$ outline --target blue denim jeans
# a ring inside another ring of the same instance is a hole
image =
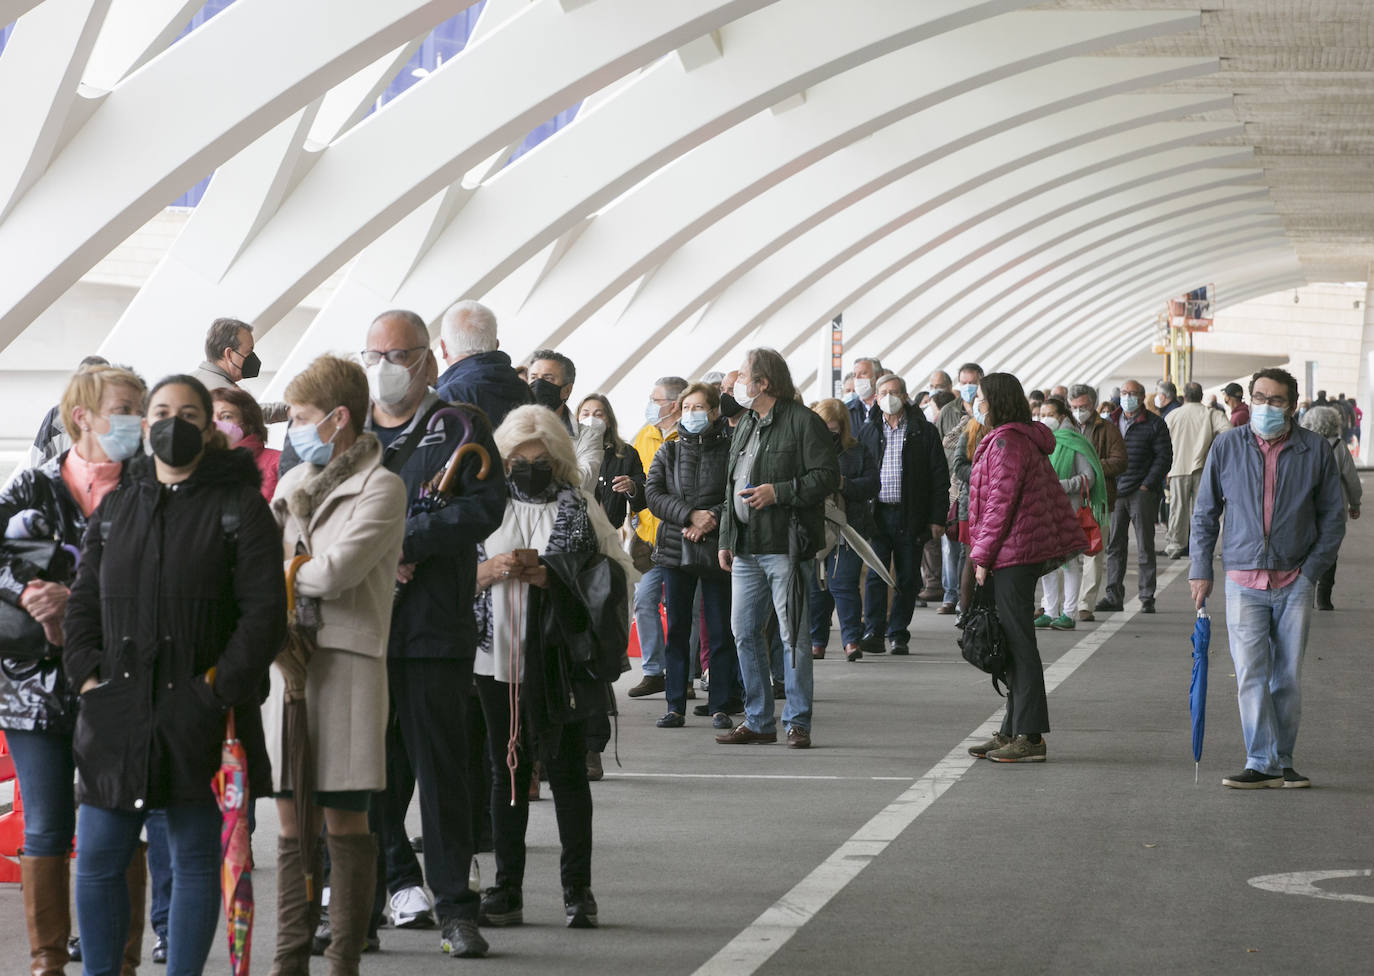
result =
[[[861,559],[846,543],[841,542],[824,561],[826,589],[821,589],[818,581],[813,581],[810,593],[810,635],[812,646],[826,647],[830,637],[832,612],[838,614],[843,645],[858,644],[863,635],[862,609],[858,586]]]
[[[79,810],[75,892],[85,976],[118,976],[128,932],[130,908],[125,875],[144,823],[145,813],[100,808],[84,804]],[[171,806],[165,810],[168,845],[171,856],[173,882],[168,935],[168,976],[196,976],[201,973],[211,948],[221,912],[220,879],[220,812],[212,799],[202,803]]]
[[[655,676],[663,674],[665,657],[665,635],[659,608],[663,598],[663,570],[656,565],[642,576],[634,591],[634,618],[640,647],[642,672],[646,676]]]
[[[1253,589],[1225,581],[1227,633],[1237,678],[1239,710],[1246,753],[1246,767],[1268,775],[1279,775],[1284,767],[1293,767],[1293,755],[1301,714],[1300,672],[1308,636],[1314,589],[1312,582],[1302,575],[1285,588],[1270,590]]]
[[[960,586],[964,563],[967,553],[966,547],[957,540],[950,540],[947,536],[942,539],[942,572],[941,581],[943,592],[943,602],[957,606],[960,601]]]
[[[33,857],[64,857],[69,854],[75,829],[74,764],[71,735],[45,731],[4,730],[5,737],[11,751],[24,808],[23,853]]]
[[[731,574],[732,592],[732,623],[745,691],[745,724],[755,732],[766,733],[776,731],[770,657],[763,633],[771,615],[776,611],[781,641],[785,648],[783,667],[786,702],[782,717],[784,727],[796,726],[809,732],[812,724],[813,676],[810,649],[795,646],[802,635],[789,632],[787,618],[790,560],[786,554],[754,556],[735,555]],[[814,563],[805,559],[797,569],[802,576],[800,619],[804,626],[809,616],[806,597],[814,576]]]
[[[150,921],[156,934],[166,939],[173,880],[171,858],[167,834],[166,816],[164,810],[152,810],[147,816],[145,826],[147,841],[147,864],[150,894]]]

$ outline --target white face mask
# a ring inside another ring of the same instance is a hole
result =
[[[605,422],[601,419],[593,415],[590,415],[579,420],[580,427],[594,431],[605,431]]]
[[[411,370],[406,367],[394,364],[383,358],[366,369],[370,396],[373,401],[384,408],[396,407],[404,401],[410,390],[412,376]]]
[[[861,400],[868,400],[873,394],[873,385],[871,379],[866,378],[856,378],[854,382],[854,392]]]
[[[1057,417],[1043,417],[1038,421],[1052,431],[1056,431],[1060,429],[1061,423]]]
[[[748,395],[748,384],[743,378],[736,381],[733,391],[734,400],[742,407],[749,410],[752,406],[756,397]]]
[[[1154,399],[1157,409],[1161,409],[1165,407],[1169,401],[1167,397],[1161,393],[1157,393]]]
[[[933,402],[929,402],[924,409],[925,414],[928,420],[932,423],[936,423],[939,413],[939,408],[936,407]]]
[[[879,401],[882,412],[888,416],[895,416],[902,412],[904,405],[903,400],[894,394],[889,393],[880,397]]]
[[[1081,426],[1086,425],[1093,415],[1093,411],[1088,408],[1073,408],[1073,416],[1076,422]]]

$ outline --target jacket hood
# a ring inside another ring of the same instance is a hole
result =
[[[238,485],[261,491],[261,475],[252,453],[243,447],[228,450],[211,450],[205,454],[194,472],[186,482],[187,486],[225,483]],[[141,455],[127,463],[126,469],[131,479],[156,484],[156,469],[154,457]]]
[[[1037,422],[1028,423],[1014,422],[998,426],[991,433],[1002,435],[1009,435],[1014,434],[1028,438],[1038,451],[1046,455],[1053,453],[1057,443],[1053,432],[1046,426]]]

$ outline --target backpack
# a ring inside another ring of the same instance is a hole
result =
[[[973,596],[960,624],[962,635],[957,639],[964,659],[980,670],[990,675],[994,689],[1001,697],[1005,696],[998,684],[1006,685],[1007,653],[1007,640],[991,598],[985,585],[977,585],[974,590]]]

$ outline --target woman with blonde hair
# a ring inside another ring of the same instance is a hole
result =
[[[832,612],[838,613],[843,649],[849,662],[857,661],[863,656],[859,645],[863,635],[862,605],[859,593],[859,577],[862,560],[841,537],[829,552],[823,553],[823,572],[811,583],[810,632],[813,659],[823,659],[830,636]],[[879,489],[879,471],[875,453],[876,441],[862,444],[850,431],[850,412],[841,400],[831,398],[818,401],[812,408],[825,422],[834,442],[841,472],[841,487],[837,497],[842,498],[844,519],[862,536],[868,539],[875,531],[873,505]],[[819,585],[822,577],[825,583],[824,589]],[[872,434],[863,431],[866,440]]]
[[[21,556],[22,538],[43,538],[79,548],[90,518],[104,497],[119,484],[125,464],[141,450],[144,384],[133,372],[108,366],[92,366],[72,376],[61,398],[60,415],[73,446],[39,466],[21,472],[0,496],[0,528],[7,537],[0,545],[0,597],[12,613],[28,616],[27,637],[0,644],[0,724],[11,752],[24,805],[24,832],[20,874],[33,973],[59,973],[68,960],[70,882],[69,861],[76,814],[72,733],[76,718],[76,701],[60,659],[64,642],[62,622],[72,579],[40,579],[31,563]],[[133,930],[142,941],[142,856],[129,872]]]
[[[492,779],[491,809],[496,870],[495,885],[483,892],[479,920],[483,925],[513,925],[522,923],[529,778],[534,757],[546,771],[553,794],[562,850],[560,872],[568,927],[596,927],[597,906],[591,890],[592,806],[586,763],[588,722],[608,709],[606,684],[619,675],[601,673],[586,659],[570,655],[571,644],[549,639],[549,608],[554,608],[570,627],[575,621],[591,632],[593,643],[604,644],[596,630],[598,622],[618,623],[621,634],[608,637],[622,656],[629,615],[627,584],[637,577],[601,507],[582,483],[572,440],[556,413],[532,404],[511,410],[493,436],[504,462],[510,498],[502,523],[480,549],[477,569],[479,641],[473,673],[487,726]],[[575,560],[588,573],[611,565],[602,605],[564,604],[576,590],[559,568]]]
[[[274,666],[265,720],[280,822],[277,862],[278,914],[275,973],[307,973],[319,899],[307,897],[306,875],[322,880],[314,862],[322,820],[330,859],[330,943],[325,952],[333,974],[356,974],[367,931],[376,882],[377,842],[366,821],[372,794],[385,788],[385,732],[388,710],[386,655],[395,580],[405,531],[406,495],[403,481],[383,466],[379,439],[363,430],[369,408],[368,377],[358,364],[322,355],[288,384],[283,397],[290,408],[292,446],[301,460],[280,482],[271,510],[282,531],[282,557],[287,568],[297,555],[310,557],[297,570],[294,589],[297,605],[309,600],[319,625],[305,685],[316,819],[304,837],[298,835],[292,794],[302,786],[291,781],[283,750],[285,683],[281,670]]]

